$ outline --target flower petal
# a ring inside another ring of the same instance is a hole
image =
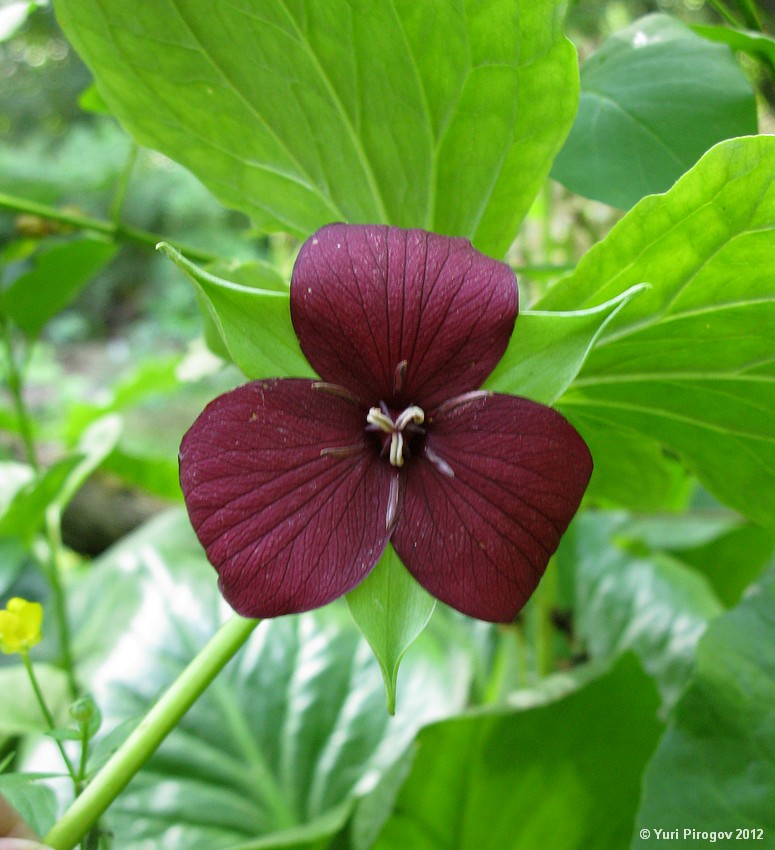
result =
[[[388,226],[331,224],[321,229],[304,243],[295,265],[291,285],[291,316],[303,351],[322,379],[348,387],[370,406],[383,401],[396,408],[412,404],[432,406],[451,395],[478,388],[499,361],[508,344],[518,309],[518,292],[514,273],[507,265],[481,254],[465,239]]]
[[[314,388],[310,380],[290,379],[252,382],[220,396],[207,407],[182,440],[180,455],[181,484],[193,527],[218,573],[220,590],[233,608],[245,617],[269,617],[304,611],[320,606],[347,592],[365,577],[383,553],[389,534],[386,521],[390,497],[390,471],[364,439],[365,411],[348,400]]]
[[[398,521],[392,542],[407,568],[432,595],[467,615],[495,622],[511,621],[531,595],[581,500],[592,471],[592,460],[586,445],[572,426],[555,410],[525,399],[500,395],[476,398],[457,406],[448,405],[433,421],[422,453],[407,463]]]

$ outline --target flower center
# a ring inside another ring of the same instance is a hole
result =
[[[378,432],[383,435],[383,454],[387,452],[391,466],[403,467],[404,459],[410,455],[408,437],[418,434],[424,434],[425,430],[421,426],[425,419],[424,411],[418,405],[411,405],[393,417],[385,402],[381,402],[379,407],[371,407],[367,415],[367,430]]]

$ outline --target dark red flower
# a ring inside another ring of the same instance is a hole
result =
[[[182,440],[180,455],[181,483],[193,527],[218,572],[221,591],[238,614],[266,618],[313,609],[342,595],[366,578],[390,540],[409,572],[434,596],[462,612],[489,621],[510,621],[529,598],[582,498],[593,467],[587,446],[571,425],[555,410],[525,399],[477,390],[506,350],[518,311],[517,283],[511,268],[476,251],[467,240],[393,227],[334,224],[321,229],[303,245],[292,274],[290,312],[303,351],[322,380],[282,379],[255,381],[225,394],[210,403]]]

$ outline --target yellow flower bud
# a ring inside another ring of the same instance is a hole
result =
[[[25,652],[40,642],[42,637],[41,629],[43,610],[41,605],[15,596],[9,600],[4,611],[0,609],[0,651],[6,654]]]

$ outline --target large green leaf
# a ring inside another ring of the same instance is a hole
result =
[[[755,93],[727,47],[703,39],[682,23],[667,15],[653,13],[609,37],[582,67],[579,109],[570,135],[555,162],[551,174],[574,192],[626,209],[648,194],[665,191],[714,144],[725,139],[757,132]]]
[[[261,228],[286,230],[304,236],[333,219],[415,226],[472,237],[480,249],[498,255],[504,253],[566,134],[575,111],[578,87],[575,52],[560,30],[563,3],[558,0],[457,0],[441,4],[431,0],[368,0],[359,4],[341,0],[244,0],[212,6],[195,0],[165,0],[140,6],[132,0],[59,0],[56,5],[64,31],[93,71],[103,99],[139,142],[160,150],[189,168],[227,205],[246,211]]]
[[[266,264],[250,264],[249,269],[234,270],[236,281],[226,280],[193,264],[178,251],[164,242],[158,247],[189,275],[199,290],[229,356],[245,375],[252,379],[289,376],[298,377],[317,377],[301,351],[291,320],[288,288],[278,281],[278,272]],[[250,275],[251,285],[238,281],[241,274],[244,281],[246,270]]]
[[[24,270],[0,296],[0,310],[8,316],[29,336],[36,336],[50,319],[66,306],[91,279],[110,261],[117,251],[117,246],[110,242],[93,238],[79,238],[72,241],[51,243],[42,248],[29,261],[31,268]]]
[[[420,723],[455,710],[459,703],[452,695],[454,676],[448,666],[427,663],[422,656],[406,660],[398,714],[391,718],[386,709],[380,668],[341,604],[313,614],[265,621],[110,810],[107,820],[123,849],[174,846],[179,849],[292,846],[301,848],[324,847],[339,830],[355,798],[404,751]],[[105,715],[105,731],[132,717],[140,717],[211,635],[228,610],[217,592],[215,572],[206,560],[183,511],[173,511],[131,535],[95,562],[88,576],[71,589],[77,631],[75,646],[83,674],[92,685]]]
[[[608,674],[556,701],[523,711],[509,710],[447,720],[422,729],[417,740],[417,751],[407,780],[398,796],[396,807],[374,846],[374,850],[481,850],[486,847],[501,850],[589,850],[620,850],[631,833],[640,787],[640,775],[662,729],[656,717],[657,699],[652,685],[631,657],[624,659]]]
[[[617,545],[611,538],[637,536],[637,529],[624,514],[607,514],[588,512],[576,520],[562,547],[573,550],[576,621],[578,635],[593,658],[606,659],[629,650],[637,653],[646,669],[658,683],[664,702],[669,705],[674,703],[686,682],[692,667],[697,643],[710,621],[722,612],[722,607],[705,578],[673,557],[657,551],[634,555],[626,547]]]
[[[677,451],[717,497],[760,523],[775,523],[775,351],[771,329],[775,326],[775,186],[775,137],[762,136],[729,141],[716,146],[666,194],[643,199],[579,264],[575,272],[557,284],[538,305],[542,309],[581,309],[606,301],[636,283],[649,282],[651,287],[610,320],[574,382],[557,403],[585,436],[589,435],[602,447],[594,462],[614,474],[630,460],[604,447],[608,429],[628,431]]]
[[[772,847],[775,834],[775,714],[775,571],[771,570],[753,594],[711,625],[698,647],[696,671],[646,772],[638,828],[632,842],[633,850],[650,847],[680,848],[688,845],[683,832],[686,827],[704,831],[730,831],[734,841],[738,829],[751,830],[757,847]],[[640,830],[651,830],[648,840],[640,839]],[[662,837],[656,834],[656,827],[664,830]],[[676,837],[665,834],[677,829]]]
[[[597,339],[608,322],[634,297],[647,287],[634,286],[604,304],[588,310],[563,312],[527,311],[520,314],[507,350],[493,372],[487,379],[484,386],[494,391],[520,395],[550,405],[564,392],[578,373]]]

